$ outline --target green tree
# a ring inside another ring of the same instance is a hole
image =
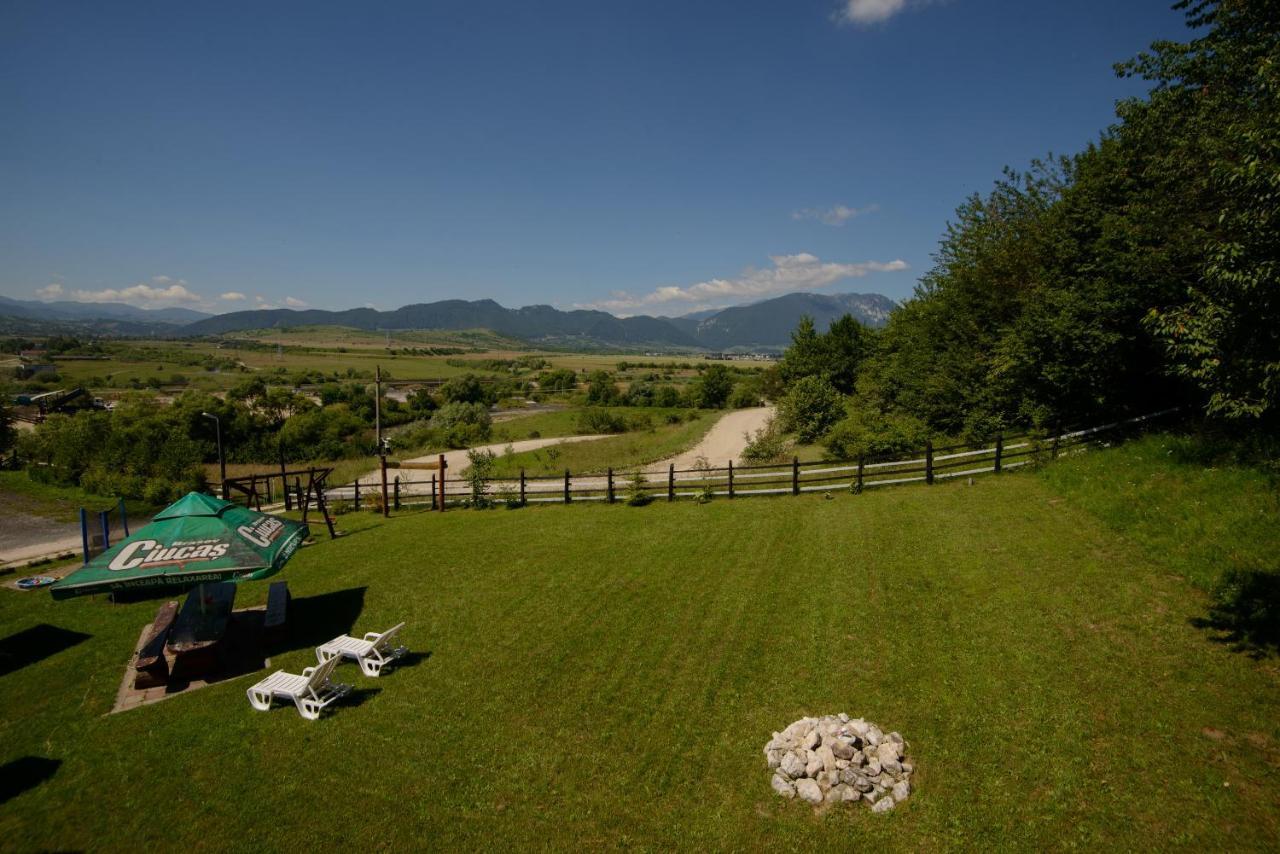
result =
[[[733,376],[726,366],[719,364],[711,364],[702,374],[697,383],[696,397],[700,406],[709,409],[716,409],[723,408],[732,392],[734,383]]]
[[[587,403],[591,405],[602,406],[616,405],[621,402],[621,395],[614,381],[614,375],[610,372],[602,370],[591,372],[587,379]]]
[[[825,434],[844,415],[844,399],[826,378],[812,375],[800,377],[778,403],[778,415],[783,430],[796,433],[798,440],[803,443],[813,442]]]

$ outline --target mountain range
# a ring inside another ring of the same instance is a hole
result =
[[[634,316],[622,318],[593,309],[563,311],[544,304],[508,309],[492,300],[451,300],[409,305],[390,311],[362,308],[339,311],[278,309],[251,310],[212,315],[181,308],[147,310],[119,303],[31,302],[0,297],[0,315],[25,322],[77,327],[100,321],[117,334],[146,334],[180,337],[216,336],[261,329],[332,325],[375,331],[487,329],[499,334],[545,346],[591,349],[607,348],[705,350],[731,352],[766,352],[783,350],[802,315],[810,315],[820,331],[845,313],[872,327],[882,326],[897,303],[880,294],[831,294],[795,293],[751,304],[675,317]]]

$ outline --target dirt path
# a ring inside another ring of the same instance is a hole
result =
[[[775,408],[771,406],[731,411],[720,418],[697,445],[683,453],[650,466],[648,471],[665,471],[671,463],[677,470],[693,468],[699,457],[704,457],[712,467],[725,466],[729,460],[738,461],[746,445],[746,433],[753,433],[764,426],[775,413]]]
[[[487,450],[501,456],[509,446],[516,453],[536,450],[553,445],[597,440],[610,437],[604,434],[557,437],[552,437],[491,444],[477,447],[470,450]],[[461,471],[469,465],[468,449],[444,452],[449,478],[458,477]],[[402,462],[417,463],[429,463],[436,462],[439,455],[434,454],[405,460]],[[375,469],[360,477],[361,482],[379,480],[380,472]],[[415,480],[422,480],[424,473],[429,480],[430,472],[417,472],[411,477]],[[339,489],[335,489],[330,492],[336,496],[344,493]],[[388,478],[393,477],[396,472],[390,472]]]
[[[725,466],[730,459],[737,461],[746,445],[747,435],[764,426],[774,414],[774,406],[756,408],[732,411],[723,415],[694,447],[678,455],[651,464],[644,469],[652,475],[666,472],[672,463],[677,470],[693,468],[701,456],[713,467]],[[603,435],[546,438],[479,446],[501,455],[509,445],[516,454],[564,443],[598,440],[609,436]],[[416,482],[402,485],[402,495],[422,495],[430,492],[430,473],[419,471],[409,476]],[[445,456],[450,478],[456,478],[469,464],[466,450],[446,452]],[[578,489],[603,489],[607,480],[602,477],[577,477],[573,482]],[[352,497],[353,490],[339,486],[326,492],[331,499],[347,499]],[[514,481],[494,481],[489,485],[492,492],[517,489],[518,483]],[[553,492],[560,487],[544,483],[531,488],[531,492]],[[359,480],[373,484],[378,480],[378,472],[373,470]],[[405,462],[435,462],[438,454],[411,459]]]

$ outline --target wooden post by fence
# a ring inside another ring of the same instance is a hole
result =
[[[124,537],[128,537],[130,532],[128,524],[127,511],[124,498],[120,498],[118,504],[118,509]]]
[[[301,508],[303,504],[303,493],[300,476],[295,476],[295,506]]]
[[[931,440],[926,441],[925,458],[925,479],[927,484],[932,485],[934,481],[933,458],[934,452]]]
[[[354,507],[356,511],[360,511],[360,482],[358,478],[354,482]]]
[[[524,467],[520,468],[519,491],[520,506],[527,506],[526,489],[526,475]]]
[[[799,495],[800,491],[799,482],[799,463],[798,456],[793,457],[792,470],[792,495]]]
[[[1058,456],[1061,433],[1061,423],[1054,427],[1054,436],[1051,448],[1051,459],[1055,459]]]
[[[283,444],[278,442],[278,458],[282,482],[282,491],[286,511],[292,510],[289,490],[289,486],[287,478],[287,470],[284,457]]]
[[[728,466],[728,495],[729,499],[734,499],[734,472],[733,461],[729,459]]]
[[[864,486],[865,460],[865,455],[860,455],[858,459],[856,478],[855,493],[860,494],[862,493]]]
[[[613,470],[611,466],[607,470],[607,503],[611,504],[615,502],[614,483]]]
[[[109,516],[108,511],[100,511],[99,516],[102,532],[102,545],[104,550],[109,549],[110,545]]]
[[[674,472],[675,474],[674,463],[669,464],[668,479],[668,488],[667,499],[669,502],[674,500],[675,496],[675,481]]]
[[[1003,451],[1003,434],[998,434],[996,438],[994,465],[993,471],[997,474],[1001,472]]]
[[[401,507],[400,478],[398,474],[394,480],[394,509],[398,511]]]
[[[439,503],[443,503],[437,501],[437,476],[433,474],[431,477],[431,506],[432,510],[436,509]]]
[[[571,477],[569,469],[566,468],[564,478],[564,489],[563,496],[565,505],[571,503]]]
[[[447,463],[444,454],[438,454],[438,460],[439,482],[439,499],[438,508],[440,512],[444,512],[446,503]],[[436,493],[433,487],[433,498]],[[433,474],[433,482],[436,480]]]

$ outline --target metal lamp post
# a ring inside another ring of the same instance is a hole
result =
[[[202,416],[215,421],[217,448],[220,469],[221,487],[222,498],[226,499],[226,466],[221,433],[220,419],[216,415],[206,412],[201,412]]]

